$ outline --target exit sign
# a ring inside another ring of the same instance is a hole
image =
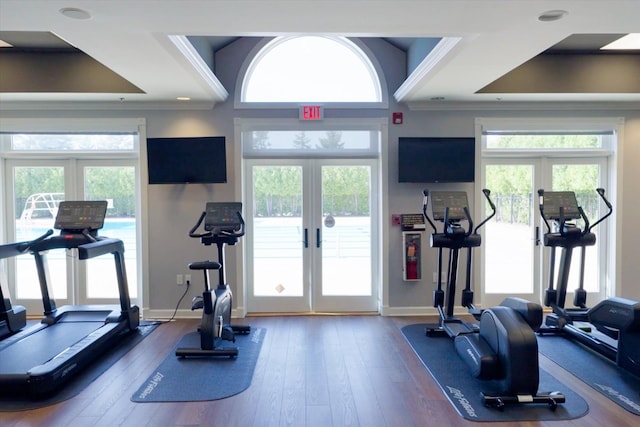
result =
[[[299,119],[307,121],[310,120],[323,120],[324,116],[324,107],[317,105],[306,105],[300,106],[299,113]]]

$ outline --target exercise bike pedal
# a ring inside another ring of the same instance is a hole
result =
[[[194,296],[191,303],[191,310],[203,309],[204,307],[204,301],[202,296]]]
[[[221,328],[221,331],[220,338],[227,341],[235,342],[235,334],[233,328],[230,326],[225,326]]]

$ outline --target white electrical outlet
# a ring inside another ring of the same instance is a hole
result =
[[[184,280],[185,284],[189,283],[190,285],[191,281],[191,274],[185,274],[184,276]]]
[[[184,285],[184,279],[182,274],[177,274],[176,277],[176,284],[179,285],[177,286]]]

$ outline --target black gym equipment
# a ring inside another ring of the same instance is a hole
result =
[[[547,326],[562,326],[565,322],[581,321],[588,322],[587,313],[588,309],[586,305],[587,293],[584,287],[584,275],[586,247],[596,245],[596,236],[591,230],[612,214],[612,207],[604,194],[604,189],[598,188],[597,192],[608,208],[608,212],[592,225],[581,207],[578,204],[574,191],[550,191],[539,190],[539,211],[547,229],[544,235],[544,245],[550,248],[550,271],[548,287],[545,293],[544,305],[553,309],[553,314],[547,316],[545,322]],[[581,249],[581,256],[579,286],[575,291],[573,304],[576,308],[565,308],[566,296],[573,251],[576,247]],[[554,286],[556,259],[556,248],[561,248],[561,257],[559,265],[557,287]],[[584,225],[581,229],[573,221],[583,219]],[[554,221],[554,231],[548,221]]]
[[[473,304],[474,293],[471,287],[472,249],[481,245],[481,237],[478,231],[483,225],[495,215],[495,206],[490,198],[490,191],[483,188],[483,193],[492,210],[492,214],[487,217],[474,229],[472,218],[469,211],[467,193],[463,191],[423,191],[424,196],[422,210],[425,218],[433,229],[430,239],[430,246],[438,249],[438,259],[436,275],[437,286],[433,296],[433,306],[439,310],[439,324],[427,326],[427,335],[446,334],[452,338],[462,333],[477,332],[477,326],[469,324],[454,315],[454,310],[459,253],[461,248],[468,248],[467,259],[466,284],[462,294],[462,306],[466,307],[477,319],[481,313]],[[442,286],[442,276],[443,248],[449,249],[449,262],[447,272],[447,285],[446,296]],[[438,233],[434,221],[443,222],[443,231]],[[426,211],[431,200],[431,218]],[[467,221],[467,228],[463,228],[462,221]]]
[[[29,250],[35,257],[44,308],[44,316],[40,323],[9,338],[12,342],[6,346],[3,340],[0,352],[0,393],[14,396],[23,395],[38,397],[54,392],[96,358],[114,346],[139,325],[139,308],[130,302],[124,259],[124,243],[119,239],[99,237],[97,231],[103,226],[107,205],[106,201],[64,201],[60,203],[54,226],[61,233],[30,245]],[[46,255],[48,251],[58,249],[75,249],[79,260],[84,260],[111,253],[114,258],[120,301],[120,305],[85,305],[57,307],[54,299],[50,297]]]
[[[490,198],[490,191],[483,188],[483,193],[493,212],[474,229],[468,205],[466,192],[456,191],[423,192],[423,214],[434,231],[431,236],[431,246],[438,248],[437,288],[434,292],[434,305],[439,311],[439,324],[426,326],[426,335],[431,336],[447,336],[454,339],[454,345],[459,356],[469,367],[473,376],[483,380],[492,380],[494,392],[482,394],[485,405],[503,410],[507,404],[542,403],[549,405],[551,410],[556,410],[558,403],[565,403],[565,396],[558,392],[538,393],[539,379],[538,350],[535,332],[542,322],[542,309],[540,305],[518,298],[507,298],[499,306],[481,310],[476,309],[473,305],[473,292],[470,287],[472,248],[481,246],[481,237],[477,230],[495,215],[495,206]],[[459,252],[461,248],[468,248],[467,271],[467,281],[462,303],[479,321],[478,325],[470,324],[453,315]],[[443,308],[445,297],[440,278],[442,269],[442,248],[450,249],[447,283],[446,310]],[[438,233],[433,221],[443,221],[443,233]],[[429,198],[432,206],[432,220],[427,213]],[[468,224],[466,229],[460,224],[463,220]]]
[[[235,334],[248,334],[251,326],[237,325],[231,325],[232,297],[232,292],[225,278],[225,245],[235,245],[245,233],[245,223],[241,214],[242,204],[238,202],[208,202],[194,227],[189,232],[190,237],[200,239],[203,245],[208,246],[215,244],[217,248],[217,261],[208,260],[189,263],[189,269],[203,271],[204,279],[204,290],[201,297],[195,297],[192,301],[191,310],[199,309],[203,310],[201,322],[199,329],[200,339],[200,348],[177,348],[175,354],[179,357],[204,357],[221,356],[234,357],[238,355],[238,347],[221,346],[222,341],[235,341]],[[218,270],[218,286],[213,290],[210,284],[209,274],[211,270]],[[204,220],[204,233],[197,233],[198,228],[202,225]]]
[[[610,216],[613,210],[611,203],[607,200],[604,189],[599,188],[595,190],[609,211],[591,226],[583,208],[579,206],[574,191],[549,191],[539,190],[539,210],[547,229],[544,238],[544,245],[550,248],[550,268],[549,285],[545,295],[545,304],[554,311],[546,316],[545,327],[539,329],[539,333],[562,333],[615,362],[621,367],[640,377],[640,302],[634,300],[618,297],[609,298],[588,309],[586,305],[587,293],[584,289],[584,276],[586,247],[596,245],[596,236],[592,231],[594,227]],[[575,291],[574,304],[575,308],[564,308],[573,252],[576,247],[581,249],[581,258],[579,276],[579,287]],[[557,287],[554,287],[555,269],[556,260],[555,256],[556,248],[561,248],[561,257],[559,266]],[[584,225],[581,229],[573,220],[583,219]],[[553,231],[549,221],[554,221]],[[603,335],[598,336],[593,327]]]
[[[24,328],[27,322],[27,316],[25,308],[20,305],[12,305],[9,291],[5,294],[2,288],[2,283],[0,283],[0,340],[15,334]],[[31,245],[35,244],[49,236],[54,232],[49,229],[46,233],[34,240],[2,245],[0,245],[0,259],[3,259],[20,255],[28,251]]]

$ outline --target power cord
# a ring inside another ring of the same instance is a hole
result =
[[[190,284],[190,280],[186,280],[186,285],[185,290],[182,295],[179,299],[177,303],[174,311],[171,317],[167,322],[169,322],[173,321],[177,313],[179,306],[184,298],[187,294],[189,290]]]

